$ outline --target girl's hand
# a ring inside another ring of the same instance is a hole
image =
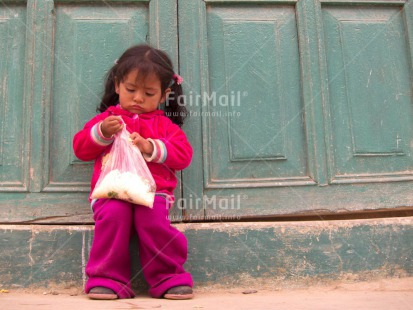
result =
[[[113,135],[122,130],[123,126],[124,126],[122,120],[120,116],[108,116],[101,124],[101,131],[103,135],[107,138],[109,138]]]
[[[130,136],[131,139],[133,144],[137,146],[141,152],[150,155],[148,156],[152,155],[153,151],[153,146],[151,142],[141,136],[136,132],[133,132]]]

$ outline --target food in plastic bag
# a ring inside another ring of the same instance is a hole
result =
[[[115,139],[109,154],[105,158],[105,162],[102,168],[102,172],[92,193],[91,199],[106,198],[120,199],[137,204],[152,207],[153,205],[156,188],[154,180],[138,147],[134,146],[129,137],[130,134],[124,125],[124,129],[115,135]]]

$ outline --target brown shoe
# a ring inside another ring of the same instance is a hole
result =
[[[112,290],[108,288],[104,287],[95,287],[91,289],[88,294],[87,294],[90,299],[103,300],[113,300],[118,298],[117,294]]]
[[[180,300],[191,299],[194,297],[192,288],[188,286],[177,286],[170,289],[165,293],[163,297],[167,299],[176,300]]]

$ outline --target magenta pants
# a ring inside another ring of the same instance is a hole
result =
[[[131,262],[129,248],[129,244],[134,231],[137,235],[139,255],[143,274],[150,287],[149,292],[152,297],[162,297],[167,290],[173,287],[182,285],[193,286],[192,276],[184,270],[183,266],[187,257],[187,241],[185,236],[170,224],[168,217],[169,204],[163,196],[155,196],[155,201],[152,209],[144,206],[132,204],[128,202],[114,199],[100,199],[93,205],[95,225],[94,239],[86,269],[86,274],[88,278],[85,289],[87,294],[92,287],[101,286],[112,289],[120,298],[134,298],[134,293],[131,288]]]

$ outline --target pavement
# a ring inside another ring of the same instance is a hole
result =
[[[341,284],[325,286],[315,286],[304,289],[284,289],[276,290],[252,288],[235,288],[227,289],[214,287],[210,288],[199,288],[194,299],[181,301],[158,299],[153,299],[146,295],[139,295],[133,299],[128,299],[109,301],[89,300],[85,294],[73,292],[39,291],[34,292],[28,291],[0,289],[0,310],[14,310],[37,309],[41,310],[56,309],[60,310],[127,309],[178,309],[182,310],[189,309],[210,309],[214,310],[225,309],[255,309],[322,310],[354,309],[395,310],[413,310],[413,278],[403,278],[360,283]]]

